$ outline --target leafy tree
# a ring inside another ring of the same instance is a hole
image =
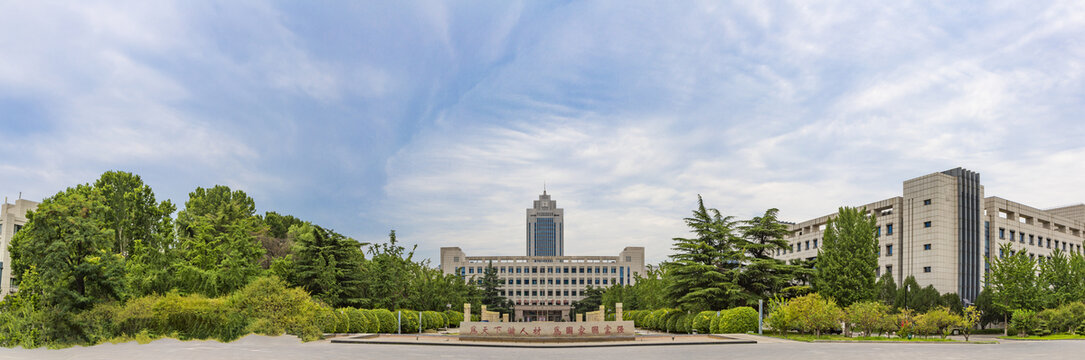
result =
[[[1036,275],[1035,264],[1024,251],[1014,252],[1011,244],[1007,243],[1001,246],[1000,250],[1001,256],[992,262],[988,276],[990,286],[993,291],[993,303],[1005,314],[1014,313],[1018,310],[1027,310],[1036,308],[1037,301],[1039,297],[1038,290],[1035,285],[1036,281]]]
[[[639,304],[637,293],[633,285],[624,285],[618,284],[606,288],[602,296],[602,305],[606,306],[609,309],[614,309],[616,303],[623,303],[623,311],[627,309],[631,310],[638,308]]]
[[[1002,310],[994,304],[993,300],[994,296],[989,287],[984,287],[977,297],[975,305],[976,309],[981,315],[980,321],[978,323],[981,329],[985,329],[987,325],[998,322],[1003,320],[1004,314]]]
[[[594,287],[588,284],[587,288],[582,291],[583,298],[572,303],[572,305],[574,316],[577,314],[593,311],[597,311],[602,303],[603,288]]]
[[[843,311],[837,305],[835,300],[831,298],[823,298],[817,293],[807,295],[793,299],[787,302],[785,306],[789,308],[788,312],[794,316],[794,321],[803,332],[812,332],[816,336],[820,336],[821,332],[830,329],[838,328],[845,315]]]
[[[681,309],[688,311],[697,311],[726,308],[738,302],[742,291],[741,287],[734,283],[731,270],[739,266],[739,253],[742,249],[735,249],[734,223],[731,217],[723,217],[718,210],[705,207],[702,197],[698,196],[698,208],[693,212],[693,216],[684,220],[696,237],[690,238],[674,238],[674,254],[670,255],[671,262],[666,265],[672,280],[667,291]]]
[[[228,187],[219,185],[209,189],[198,188],[190,194],[184,210],[179,212],[177,220],[180,238],[178,261],[174,265],[179,282],[177,287],[184,292],[199,293],[212,297],[231,292],[242,287],[262,272],[258,262],[264,251],[256,236],[266,231],[263,223],[255,214],[254,201],[241,190],[233,191]]]
[[[881,332],[883,327],[886,323],[885,319],[888,317],[889,307],[883,303],[874,301],[864,301],[855,303],[847,307],[845,311],[848,323],[852,326],[859,328],[863,332],[863,336],[869,336],[876,332]]]
[[[947,293],[940,296],[939,306],[945,307],[953,313],[956,314],[962,314],[964,309],[960,298],[957,293]]]
[[[885,272],[878,280],[875,285],[877,292],[877,298],[883,303],[887,305],[892,305],[895,303],[897,296],[897,289],[895,281],[891,273]]]
[[[394,229],[389,233],[389,242],[385,244],[376,244],[369,247],[371,261],[366,262],[366,296],[372,299],[371,305],[375,308],[382,308],[391,310],[400,309],[409,302],[411,290],[410,282],[416,265],[412,260],[416,245],[409,252],[402,246],[398,245]]]
[[[27,292],[34,301],[27,305],[33,307],[25,310],[33,315],[33,319],[42,321],[34,326],[40,329],[41,338],[65,342],[79,342],[85,340],[79,326],[74,320],[76,314],[102,302],[122,299],[124,284],[124,264],[122,256],[113,252],[117,242],[112,230],[102,226],[110,212],[100,191],[88,185],[77,185],[44,200],[35,211],[28,212],[26,226],[13,237],[10,248],[14,274],[36,274],[37,280],[20,285],[20,293]]]
[[[368,305],[368,300],[363,297],[364,286],[363,269],[364,255],[361,250],[361,244],[355,240],[324,228],[303,223],[290,228],[290,237],[294,239],[298,248],[295,263],[295,281],[292,285],[302,287],[316,298],[336,307],[352,306],[361,307]]]
[[[1046,308],[1054,308],[1068,303],[1079,298],[1079,289],[1085,278],[1079,277],[1075,278],[1075,274],[1071,266],[1071,259],[1060,249],[1055,249],[1049,258],[1039,260],[1039,273],[1037,286],[1043,290],[1039,293]]]
[[[284,259],[293,253],[293,242],[289,234],[290,227],[304,225],[309,223],[289,215],[281,215],[275,212],[265,212],[265,216],[262,219],[268,230],[266,233],[256,236],[264,249],[264,253],[259,261],[261,266],[266,269],[270,268],[275,261],[279,259]]]
[[[743,305],[751,305],[756,304],[758,300],[765,300],[789,287],[796,285],[794,281],[796,272],[800,271],[801,267],[796,265],[789,265],[783,261],[774,258],[770,255],[776,250],[782,250],[789,246],[784,238],[789,232],[787,226],[778,220],[778,209],[773,208],[768,210],[761,216],[742,222],[738,229],[742,233],[740,237],[735,238],[733,247],[740,249],[738,262],[743,265],[734,270],[735,274],[734,279],[737,284],[743,291],[739,294],[742,299]]]
[[[875,271],[877,267],[877,240],[875,236],[875,217],[862,209],[844,207],[839,209],[837,216],[829,221],[824,234],[823,243],[818,259],[819,270],[815,279],[815,288],[819,293],[837,300],[843,305],[849,305],[855,302],[874,299],[877,295],[875,291]]]
[[[176,240],[173,231],[173,221],[171,217],[176,208],[169,200],[157,202],[153,191],[139,176],[127,172],[109,171],[102,174],[92,187],[101,195],[102,204],[106,210],[102,217],[101,226],[105,229],[111,229],[114,237],[114,245],[111,251],[125,257],[125,287],[126,297],[136,297],[154,293],[166,293],[172,286],[172,274],[169,270],[169,266],[175,259]]]
[[[484,271],[483,277],[481,280],[481,301],[483,305],[486,305],[488,310],[503,313],[509,313],[512,309],[512,302],[504,296],[501,295],[501,289],[503,286],[503,280],[497,276],[497,270],[493,265],[491,261]]]
[[[634,274],[635,281],[632,290],[637,301],[634,307],[629,309],[651,310],[674,307],[674,300],[667,292],[671,282],[671,277],[667,271],[668,266],[655,266],[648,264],[644,275],[638,274]]]
[[[933,286],[929,285],[925,288],[921,288],[913,276],[908,276],[897,293],[897,300],[895,306],[899,309],[905,308],[914,310],[918,312],[924,312],[942,304],[942,299],[938,292]]]
[[[958,326],[964,321],[961,317],[953,313],[949,309],[942,307],[937,307],[917,317],[917,325],[921,328],[934,330],[938,334],[944,339],[948,336],[952,327]]]
[[[982,313],[977,306],[973,305],[964,309],[964,314],[960,323],[962,335],[965,337],[965,342],[969,341],[970,336],[974,330],[982,321]]]

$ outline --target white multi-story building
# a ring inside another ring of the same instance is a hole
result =
[[[27,222],[26,215],[28,211],[35,210],[39,203],[27,200],[20,199],[15,201],[15,204],[10,204],[6,202],[0,205],[0,299],[13,292],[11,280],[11,263],[8,249],[12,238]]]
[[[1085,239],[1085,205],[1080,205],[1042,210],[996,197],[985,197],[979,174],[962,168],[958,168],[907,180],[903,184],[903,195],[859,206],[876,216],[879,264],[876,274],[891,273],[899,286],[907,276],[914,276],[921,286],[932,285],[941,293],[957,293],[965,303],[973,302],[984,284],[990,256],[996,256],[1002,243],[1013,243],[1014,251],[1027,251],[1032,258],[1049,256],[1056,248],[1066,252],[1082,252]],[[826,224],[835,214],[790,224],[789,249],[776,251],[775,257],[783,260],[816,258]]]
[[[545,191],[527,212],[527,256],[468,256],[458,247],[441,247],[440,264],[444,274],[459,274],[469,281],[480,281],[486,268],[492,264],[503,284],[501,295],[513,301],[515,321],[554,321],[569,320],[572,303],[585,297],[583,293],[588,286],[599,287],[633,284],[638,274],[644,274],[644,247],[627,247],[616,256],[563,256],[563,212]]]

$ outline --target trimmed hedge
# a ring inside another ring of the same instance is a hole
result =
[[[710,333],[712,323],[716,316],[716,311],[703,311],[695,315],[694,314],[691,324],[691,328],[699,334],[706,334]]]
[[[377,332],[384,333],[396,333],[397,327],[397,319],[395,314],[390,311],[386,309],[374,309],[370,311],[375,315],[378,321],[379,331]]]
[[[758,316],[757,311],[750,307],[737,307],[721,313],[718,319],[714,321],[718,324],[715,325],[717,333],[744,333],[757,330]]]
[[[449,327],[458,327],[461,322],[463,321],[464,317],[462,312],[455,311],[451,310],[446,310],[444,313],[448,320]]]

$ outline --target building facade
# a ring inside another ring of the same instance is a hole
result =
[[[527,209],[527,256],[468,256],[458,247],[441,247],[440,263],[443,273],[460,275],[467,281],[480,282],[486,268],[492,264],[502,282],[501,295],[512,301],[514,305],[513,321],[569,321],[572,303],[584,298],[584,290],[589,286],[597,288],[615,285],[630,285],[635,283],[636,276],[645,272],[644,247],[626,247],[616,256],[564,256],[563,212],[544,190],[531,209]]]
[[[596,288],[614,285],[634,284],[636,276],[644,273],[644,247],[627,247],[616,256],[467,256],[459,247],[441,247],[441,269],[446,274],[458,274],[469,281],[480,282],[486,268],[492,264],[503,284],[501,295],[514,302],[514,321],[569,321],[572,303],[583,298],[583,292],[589,285]]]
[[[557,207],[556,201],[552,200],[544,189],[543,194],[539,196],[539,199],[534,201],[532,208],[526,210],[526,234],[527,256],[564,256],[564,250],[563,222],[564,216],[563,209]]]
[[[27,200],[20,199],[15,201],[15,204],[10,204],[6,202],[0,205],[0,299],[13,292],[11,277],[11,263],[8,251],[11,239],[26,224],[27,220],[26,215],[28,211],[35,210],[39,203]]]
[[[957,168],[904,181],[902,195],[860,206],[876,217],[879,264],[876,274],[891,273],[899,286],[907,276],[913,276],[921,286],[932,285],[941,293],[957,293],[966,304],[974,302],[984,284],[989,259],[997,254],[1002,243],[1013,243],[1014,251],[1027,251],[1032,258],[1049,257],[1056,248],[1069,252],[1082,252],[1082,244],[1085,239],[1085,204],[1046,210],[1042,210],[996,197],[985,197],[979,174],[962,168]],[[774,256],[783,260],[816,258],[826,225],[833,215],[828,215],[790,225],[789,249],[778,250]]]

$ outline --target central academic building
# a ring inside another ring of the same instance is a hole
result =
[[[989,270],[987,260],[1000,255],[1000,246],[1011,243],[1013,252],[1025,252],[1033,259],[1048,257],[1057,249],[1067,253],[1082,253],[1085,234],[1085,204],[1045,209],[1041,209],[998,197],[986,197],[978,173],[960,168],[925,175],[904,181],[902,195],[862,205],[870,213],[876,215],[879,265],[876,274],[890,273],[899,286],[907,276],[913,276],[921,286],[933,285],[940,293],[957,293],[965,303],[973,303],[985,283],[985,274]],[[789,249],[776,251],[775,257],[784,260],[816,258],[826,225],[834,214],[789,225]]]
[[[636,275],[644,273],[644,247],[626,247],[615,256],[564,256],[564,213],[545,191],[526,213],[526,256],[467,256],[459,247],[441,247],[440,264],[444,274],[458,274],[471,281],[480,281],[486,267],[492,264],[503,283],[501,294],[511,300],[514,305],[513,321],[569,321],[572,303],[583,298],[583,292],[589,285],[597,288],[634,283]]]

